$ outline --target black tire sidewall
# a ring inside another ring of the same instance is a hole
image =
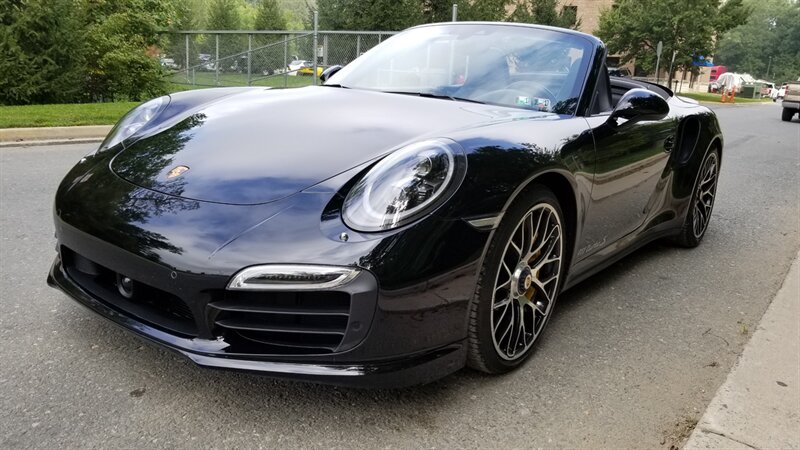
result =
[[[706,233],[710,222],[710,218],[704,229],[700,236],[695,236],[693,225],[695,210],[694,206],[697,201],[698,189],[699,185],[702,181],[703,172],[706,166],[708,160],[712,154],[716,156],[717,162],[717,172],[714,191],[715,195],[711,210],[709,214],[713,214],[713,209],[716,203],[716,192],[720,174],[720,157],[719,152],[716,148],[712,148],[706,154],[703,159],[697,174],[686,216],[683,227],[677,241],[678,244],[684,247],[693,248],[699,245]]]

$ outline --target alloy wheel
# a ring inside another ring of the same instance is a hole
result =
[[[710,153],[705,162],[701,174],[701,180],[697,185],[695,196],[694,210],[692,228],[695,238],[700,238],[704,233],[709,223],[714,202],[716,190],[718,171],[718,160],[715,152]]]
[[[524,356],[540,334],[552,309],[558,289],[562,265],[563,242],[560,218],[554,207],[546,203],[540,203],[531,208],[517,225],[503,252],[492,295],[491,319],[493,343],[498,356],[511,362]]]

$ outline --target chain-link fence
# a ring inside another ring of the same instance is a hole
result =
[[[335,65],[345,65],[382,41],[392,36],[395,32],[341,31],[179,31],[170,33],[170,43],[162,55],[161,64],[170,72],[168,79],[176,90],[198,87],[238,86],[299,87],[318,83],[318,75],[327,67]]]

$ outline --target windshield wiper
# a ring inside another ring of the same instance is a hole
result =
[[[338,88],[349,89],[349,87],[341,85],[342,84],[322,84],[321,86],[331,87]]]
[[[428,92],[397,91],[385,91],[383,92],[394,94],[415,95],[420,97],[440,99],[445,99],[453,101],[460,101],[481,104],[485,104],[485,102],[467,98],[459,97],[443,94],[439,94]]]

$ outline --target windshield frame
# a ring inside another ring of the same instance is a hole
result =
[[[499,22],[446,22],[444,23],[424,24],[407,29],[391,37],[364,53],[327,80],[323,85],[332,85],[361,90],[366,90],[375,92],[412,94],[416,92],[401,92],[389,89],[379,89],[347,85],[346,78],[350,71],[346,70],[353,63],[368,56],[388,43],[403,36],[407,33],[423,28],[438,27],[445,28],[465,26],[503,27],[526,28],[532,31],[545,32],[549,34],[556,33],[568,35],[572,39],[581,39],[585,45],[584,49],[585,53],[581,57],[579,72],[573,84],[576,96],[577,102],[569,113],[549,111],[549,113],[564,116],[583,116],[591,102],[591,95],[587,100],[587,92],[591,92],[592,88],[590,81],[597,78],[598,67],[602,65],[602,61],[605,54],[605,46],[601,40],[594,36],[573,30],[541,25]],[[474,99],[444,95],[429,90],[417,93],[424,97],[487,104],[507,108],[537,111],[532,108],[505,103],[484,102]]]

